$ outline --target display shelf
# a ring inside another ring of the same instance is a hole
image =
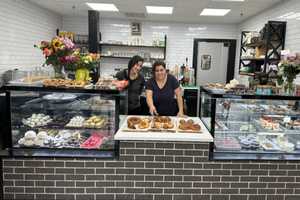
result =
[[[103,58],[110,58],[125,59],[131,59],[132,57],[118,56],[107,56],[103,55],[103,56],[100,57]],[[150,58],[150,60],[158,60],[163,59],[165,58]]]
[[[210,150],[209,159],[214,160],[300,160],[300,130],[298,125],[300,117],[300,112],[296,110],[292,110],[294,102],[300,100],[300,97],[290,96],[266,95],[260,95],[248,94],[242,95],[232,94],[228,95],[224,92],[219,91],[207,90],[201,86],[201,96],[202,102],[200,110],[201,115],[201,119],[211,125],[210,133],[214,136],[214,142],[210,146]],[[230,109],[224,111],[222,106],[224,101],[230,101]],[[217,124],[223,124],[227,129],[222,128]],[[295,127],[292,126],[295,121]]]
[[[124,47],[130,47],[145,48],[159,48],[163,49],[166,47],[164,46],[160,46],[144,45],[133,45],[121,44],[105,43],[99,43],[100,46],[109,46]]]
[[[249,34],[256,31],[242,31],[241,34],[240,54],[239,69],[239,74],[242,73],[241,69],[246,66],[250,65],[244,62],[251,61],[255,72],[261,71],[261,65],[264,64],[263,72],[267,73],[267,66],[273,62],[280,61],[280,51],[284,49],[285,43],[286,22],[278,21],[268,21],[268,23],[264,25],[263,31],[261,31],[259,36],[261,40],[255,43],[247,44],[249,38],[247,38]],[[252,48],[264,46],[265,48],[264,59],[243,59],[243,54],[248,54],[249,47]],[[252,63],[258,62],[260,62],[256,64]],[[248,75],[247,73],[242,75]]]
[[[9,145],[11,156],[18,157],[74,157],[110,158],[114,158],[118,157],[119,147],[119,143],[113,139],[114,133],[118,130],[119,120],[118,116],[119,108],[120,95],[119,91],[115,90],[81,89],[76,89],[37,87],[8,85],[3,88],[6,90],[8,100],[10,104],[8,108],[9,110],[7,114],[10,120],[8,125],[10,130],[10,138]],[[72,108],[70,102],[66,103],[65,101],[53,103],[50,108],[44,105],[51,105],[44,102],[49,100],[41,99],[46,95],[54,93],[69,94],[61,96],[70,96],[75,93],[78,98],[71,103],[75,101],[80,102],[80,99],[85,101],[90,99],[95,101],[90,102],[91,107],[82,107]],[[91,123],[101,122],[91,116],[97,116],[106,118],[106,122],[100,127],[72,127],[66,126],[74,116],[78,116],[78,113]],[[49,120],[48,114],[53,121],[45,125],[32,127],[23,124],[23,120],[31,118],[28,123],[38,124],[42,120]],[[111,102],[105,110],[95,110],[97,107],[96,99]],[[32,114],[44,113],[46,115],[34,115]]]
[[[255,73],[244,72],[240,71],[239,75],[253,76],[255,76]]]

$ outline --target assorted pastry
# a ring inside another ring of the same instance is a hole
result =
[[[234,137],[225,137],[223,138],[216,138],[214,139],[214,143],[216,147],[217,150],[241,150],[242,147],[241,146],[237,139]]]
[[[107,121],[105,117],[99,116],[93,116],[89,118],[83,122],[83,127],[92,128],[101,128],[105,126]]]
[[[269,105],[269,112],[275,113],[278,114],[284,114],[288,111],[286,109],[280,106],[275,106],[271,105],[270,107]]]
[[[53,121],[49,115],[46,115],[42,113],[38,113],[38,114],[35,113],[31,115],[31,117],[22,120],[23,124],[33,128],[33,127],[44,126],[48,124]]]
[[[43,85],[46,87],[54,87],[71,88],[82,88],[86,86],[87,84],[87,82],[82,80],[76,80],[60,79],[47,79],[43,81]]]
[[[147,130],[150,126],[150,122],[151,120],[149,118],[145,117],[139,117],[131,116],[133,117],[128,117],[127,120],[127,128],[133,130],[139,130],[137,129],[143,130]]]
[[[246,136],[239,136],[238,138],[240,142],[242,148],[247,149],[254,150],[259,148],[260,146],[258,142],[257,136],[253,135],[254,134],[250,134]]]
[[[126,125],[128,125],[122,129],[125,131],[131,131],[129,130],[136,131],[140,130],[145,131],[158,131],[177,132],[175,131],[184,132],[193,132],[197,133],[201,132],[201,127],[198,123],[191,119],[184,119],[176,120],[176,118],[173,118],[166,116],[142,117],[138,116],[131,116],[127,118]]]
[[[71,119],[70,121],[67,125],[66,123],[66,127],[82,127],[84,126],[85,118],[81,116],[76,116],[72,118]]]
[[[211,89],[224,89],[225,85],[226,84],[216,83],[207,83],[205,86],[206,88]]]
[[[271,117],[267,116],[262,116],[259,121],[262,128],[263,127],[264,129],[276,131],[282,130],[279,127],[279,122]]]
[[[128,85],[128,81],[126,80],[116,80],[112,78],[100,78],[96,84],[96,88],[105,90],[106,89],[116,89],[121,90],[125,89]]]
[[[179,131],[196,132],[200,132],[201,130],[201,126],[197,123],[193,122],[195,121],[191,119],[180,119],[178,123],[178,129]]]
[[[175,126],[174,122],[170,117],[166,116],[154,116],[152,120],[151,130],[157,131],[170,130],[174,130],[175,132]]]
[[[99,149],[103,143],[105,143],[108,139],[106,135],[99,132],[88,133],[80,132],[81,131],[63,130],[56,131],[50,130],[42,130],[37,133],[32,130],[28,130],[30,131],[25,132],[24,136],[18,140],[18,145],[26,147],[39,147],[62,148],[76,148],[95,149]],[[87,135],[91,135],[88,138]]]

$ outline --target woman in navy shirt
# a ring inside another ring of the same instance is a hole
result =
[[[181,90],[178,82],[176,78],[166,72],[166,68],[165,63],[160,61],[156,61],[153,65],[152,69],[153,73],[153,77],[147,81],[146,86],[146,93],[147,103],[149,108],[149,112],[153,115],[170,116],[176,116],[184,117],[183,108],[183,100],[181,94]],[[174,98],[176,95],[177,105]]]

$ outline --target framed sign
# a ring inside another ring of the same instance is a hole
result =
[[[201,58],[201,69],[204,70],[209,70],[211,67],[211,55],[202,55]]]
[[[132,22],[131,25],[131,35],[134,36],[141,36],[141,23],[137,22]]]

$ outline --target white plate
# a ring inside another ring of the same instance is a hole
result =
[[[43,99],[48,100],[72,100],[76,98],[77,96],[73,94],[59,93],[52,93],[54,94],[50,94],[43,96]]]

